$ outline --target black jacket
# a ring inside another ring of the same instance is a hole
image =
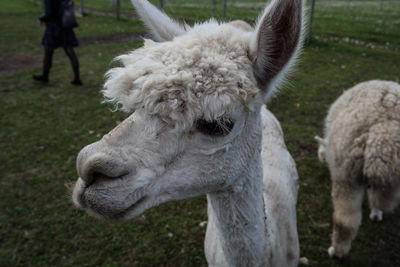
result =
[[[60,9],[60,4],[62,0],[44,0],[44,12],[39,18],[40,21],[43,22],[56,22],[60,23],[61,22]]]

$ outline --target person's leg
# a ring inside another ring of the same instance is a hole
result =
[[[44,51],[43,70],[43,71],[42,75],[33,75],[33,79],[34,79],[41,82],[47,83],[48,81],[49,74],[52,64],[52,59],[54,50],[46,49],[45,47]]]
[[[77,57],[72,47],[64,47],[65,52],[69,58],[73,69],[74,75],[74,80],[70,82],[75,85],[82,85],[82,83],[80,79],[79,64],[78,58]]]

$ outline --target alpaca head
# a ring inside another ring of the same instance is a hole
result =
[[[260,18],[254,29],[245,23],[237,21],[223,25],[213,21],[191,27],[178,24],[144,0],[132,0],[139,14],[152,33],[157,42],[146,40],[143,47],[119,58],[123,67],[110,69],[103,91],[106,101],[112,102],[122,109],[132,113],[129,117],[99,141],[82,148],[77,160],[78,180],[73,191],[73,200],[76,205],[87,209],[93,214],[106,219],[128,219],[136,216],[151,207],[167,201],[181,199],[228,189],[233,186],[245,171],[249,171],[250,162],[260,150],[261,134],[258,110],[294,62],[301,45],[303,8],[301,0],[275,0],[270,3]]]

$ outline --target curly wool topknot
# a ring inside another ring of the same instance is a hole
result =
[[[106,102],[112,102],[119,106],[122,110],[127,111],[143,108],[150,114],[161,114],[165,119],[175,122],[192,122],[196,119],[201,117],[207,120],[213,120],[232,110],[237,109],[241,105],[251,109],[250,103],[259,92],[255,84],[248,54],[248,38],[244,38],[246,31],[239,35],[237,29],[230,25],[215,27],[215,22],[210,22],[203,25],[198,25],[188,34],[175,38],[173,42],[156,43],[150,40],[145,40],[144,47],[117,58],[124,66],[112,69],[106,74],[107,78],[103,92]]]

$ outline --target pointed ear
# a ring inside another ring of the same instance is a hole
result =
[[[251,39],[249,51],[253,64],[253,71],[259,86],[269,95],[276,84],[280,82],[284,76],[293,64],[297,56],[302,44],[303,28],[303,18],[304,8],[302,0],[272,0],[266,8],[259,20],[256,26],[255,31]]]
[[[180,25],[167,16],[167,15],[159,10],[154,6],[146,0],[130,0],[135,7],[137,13],[145,24],[151,31],[156,41],[167,41],[171,40],[175,37],[181,35],[185,33],[185,27]]]

